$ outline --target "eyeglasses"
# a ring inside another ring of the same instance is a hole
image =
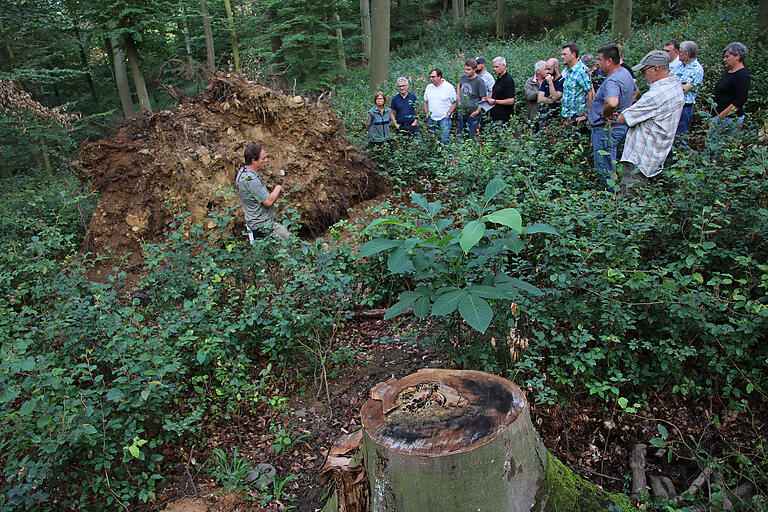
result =
[[[645,73],[647,70],[652,69],[652,66],[648,66],[643,68],[640,70],[641,75]]]

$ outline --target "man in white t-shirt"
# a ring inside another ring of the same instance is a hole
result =
[[[431,83],[426,87],[424,94],[424,110],[427,116],[427,121],[429,126],[433,132],[438,133],[439,127],[439,136],[442,143],[446,144],[450,141],[451,119],[452,115],[456,107],[456,102],[457,98],[455,89],[450,83],[442,78],[442,72],[438,67],[429,71],[429,78]]]

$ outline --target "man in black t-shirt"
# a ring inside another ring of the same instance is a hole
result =
[[[562,97],[564,77],[559,73],[559,62],[557,58],[552,58],[547,60],[544,68],[546,72],[545,79],[541,84],[539,91],[538,101],[540,105],[539,116],[537,119],[539,129],[543,129],[548,121],[555,119],[560,117],[560,99]]]
[[[515,86],[512,78],[507,71],[506,66],[506,58],[499,56],[493,60],[493,69],[497,79],[488,100],[489,105],[493,107],[490,111],[491,120],[507,123],[512,115],[515,98]]]

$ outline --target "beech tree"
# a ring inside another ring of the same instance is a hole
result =
[[[618,42],[626,42],[631,36],[632,6],[632,0],[613,0],[613,8],[612,31],[613,39]]]
[[[371,10],[372,48],[370,70],[371,90],[376,91],[379,86],[386,81],[389,73],[390,15],[390,0],[373,0],[371,4]]]

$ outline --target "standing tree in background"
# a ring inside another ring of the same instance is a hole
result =
[[[107,40],[107,45],[110,51],[113,65],[113,74],[115,83],[118,93],[124,118],[126,118],[133,114],[134,106],[131,96],[126,67],[125,62],[125,54],[117,34],[113,34]]]
[[[505,36],[505,14],[506,0],[497,0],[496,26],[496,34],[497,38],[503,39]]]
[[[140,65],[138,53],[132,33],[123,33],[123,41],[125,45],[125,49],[139,102],[140,108],[145,110],[152,111],[151,105],[143,73]]]
[[[338,3],[337,0],[334,4],[334,20],[336,24],[336,36],[337,40],[339,61],[340,71],[339,75],[342,76],[346,74],[347,68],[344,47],[343,31],[342,30],[338,7]]]
[[[452,0],[452,16],[453,22],[454,24],[458,24],[460,13],[460,11],[459,4],[461,0]]]
[[[236,32],[234,22],[231,6],[230,0],[224,0],[225,7],[230,31],[233,53],[233,57],[235,68],[237,74],[241,74],[241,71],[239,55],[239,46]]]
[[[366,68],[369,68],[371,56],[371,28],[370,5],[369,0],[360,0],[360,10],[363,39],[363,63]]]
[[[376,91],[378,86],[387,80],[389,72],[390,18],[390,0],[373,0],[371,3],[371,35],[372,47],[370,67],[371,87],[371,91]]]
[[[200,7],[202,18],[206,48],[206,57],[207,67],[210,72],[214,73],[216,69],[215,60],[215,54],[211,23],[208,11],[207,0],[200,0]]]
[[[620,43],[628,41],[631,36],[632,4],[632,0],[613,0],[612,34],[614,41]]]
[[[768,0],[760,0],[758,12],[757,23],[758,29],[758,41],[764,45],[768,44]]]

